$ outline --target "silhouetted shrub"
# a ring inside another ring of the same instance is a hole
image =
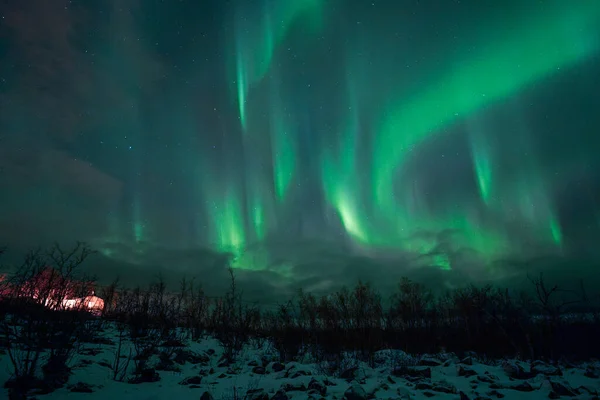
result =
[[[12,375],[7,385],[12,398],[24,398],[31,389],[49,392],[65,384],[70,374],[70,361],[86,331],[87,321],[93,317],[84,310],[85,304],[65,301],[71,298],[82,298],[91,294],[93,284],[93,280],[77,276],[78,268],[93,252],[84,243],[78,243],[72,250],[65,250],[56,245],[46,251],[36,250],[27,254],[21,267],[9,278],[2,282],[2,296],[0,300],[3,308],[1,328],[2,335],[12,367]]]
[[[379,350],[392,349],[414,354],[452,352],[462,356],[474,351],[484,359],[511,357],[557,360],[561,358],[584,359],[600,356],[600,310],[596,300],[587,295],[583,287],[574,291],[562,290],[545,282],[542,275],[531,279],[533,295],[486,286],[478,287],[473,285],[449,291],[436,296],[422,284],[403,278],[386,302],[370,284],[359,282],[351,288],[344,287],[323,297],[300,291],[295,298],[270,311],[261,311],[257,305],[246,303],[235,279],[234,270],[230,268],[230,287],[223,297],[208,299],[200,285],[192,280],[182,280],[178,293],[169,293],[165,283],[160,277],[146,288],[127,289],[118,287],[117,281],[100,290],[106,303],[100,320],[88,314],[62,309],[60,299],[77,293],[84,295],[90,291],[89,280],[73,280],[72,269],[63,266],[86,257],[52,255],[54,269],[47,269],[48,263],[38,252],[27,257],[24,271],[14,279],[0,282],[3,345],[7,347],[15,372],[11,390],[25,392],[32,387],[23,382],[39,382],[39,373],[52,386],[60,386],[68,375],[69,360],[81,340],[93,341],[94,332],[101,331],[103,321],[111,321],[117,329],[118,338],[113,365],[113,380],[124,380],[130,372],[134,372],[132,383],[158,378],[156,370],[174,370],[173,356],[187,339],[199,340],[205,335],[211,335],[220,341],[224,349],[223,362],[232,363],[253,337],[260,344],[267,340],[273,345],[283,363],[308,355],[326,370],[341,374],[362,360],[376,367]],[[47,365],[41,366],[41,353],[49,355]],[[158,365],[151,364],[152,355],[158,355]],[[128,372],[130,360],[136,367]],[[79,247],[86,255],[90,250]]]
[[[232,363],[242,349],[244,345],[248,343],[253,332],[256,328],[260,319],[260,314],[257,308],[249,305],[245,305],[242,298],[242,293],[238,290],[233,268],[229,268],[230,280],[230,287],[224,298],[215,300],[209,316],[209,329],[221,343],[224,349],[224,358],[227,363]]]

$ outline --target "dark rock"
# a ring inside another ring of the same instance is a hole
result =
[[[157,364],[155,367],[156,370],[160,371],[181,372],[181,368],[177,365],[175,364],[174,360],[168,359],[161,359]]]
[[[510,378],[518,380],[526,380],[531,378],[535,376],[536,374],[525,370],[521,365],[514,361],[505,361],[502,366],[503,369],[507,376]]]
[[[200,400],[214,400],[214,398],[210,392],[206,391],[200,396]]]
[[[308,385],[308,389],[311,390],[316,390],[321,396],[325,396],[327,392],[327,388],[326,385],[318,381],[314,378],[312,378],[309,383]]]
[[[408,367],[401,367],[393,370],[391,375],[398,377],[403,377],[422,378],[431,379],[431,367],[414,367],[416,368]]]
[[[427,392],[423,392],[423,395],[429,398],[437,396],[436,395],[436,394],[431,392],[425,391]]]
[[[95,356],[102,353],[103,352],[102,349],[98,348],[84,348],[79,350],[79,354],[81,355],[90,356]]]
[[[355,366],[344,370],[340,375],[340,378],[345,380],[349,382],[355,379],[356,379],[357,372],[359,368]]]
[[[429,383],[425,382],[419,382],[415,385],[415,389],[420,390],[432,390],[433,386]]]
[[[531,392],[535,390],[528,382],[523,382],[514,386],[510,386],[509,388],[517,391],[524,392]]]
[[[419,366],[434,367],[439,366],[443,364],[439,359],[427,356],[420,358],[418,365]]]
[[[576,391],[580,393],[584,392],[591,395],[596,395],[598,394],[596,390],[590,388],[582,385],[577,388]]]
[[[460,363],[463,364],[471,366],[473,365],[473,358],[469,356],[470,357],[466,357],[461,360]]]
[[[255,389],[249,389],[246,393],[246,397],[245,395],[244,399],[249,400],[269,400],[268,394],[262,388],[259,388]]]
[[[264,375],[266,372],[265,368],[261,366],[255,366],[252,370],[253,373],[260,375]]]
[[[488,383],[490,384],[495,382],[493,378],[492,380],[492,377],[488,375],[479,375],[478,374],[477,379],[479,382]]]
[[[287,394],[284,390],[280,389],[271,397],[271,400],[289,400],[289,398]]]
[[[471,377],[477,375],[477,371],[476,373],[473,369],[459,365],[457,368],[457,373],[459,377]]]
[[[247,365],[253,367],[255,367],[259,365],[259,363],[255,360],[250,361]]]
[[[289,377],[292,379],[295,379],[302,376],[308,376],[312,374],[309,371],[299,370],[292,373],[291,373]],[[288,377],[287,375],[286,377]]]
[[[271,365],[271,369],[275,372],[279,372],[285,369],[285,367],[282,363],[276,362]]]
[[[282,388],[285,392],[296,391],[306,391],[307,389],[304,383],[287,383],[283,385]]]
[[[160,344],[160,347],[177,347],[182,348],[180,347],[185,347],[185,343],[178,339],[170,339],[166,340]]]
[[[265,368],[266,368],[271,361],[269,358],[264,355],[262,355],[261,358],[261,364],[259,364]]]
[[[532,365],[531,369],[531,373],[536,375],[541,374],[548,376],[561,376],[563,375],[562,371],[558,367],[545,363],[541,361],[535,361]]]
[[[499,392],[496,390],[492,390],[486,393],[489,396],[501,399],[502,398],[506,397],[505,396],[503,393]]]
[[[457,390],[455,386],[446,381],[438,381],[433,384],[433,386],[432,390],[436,392],[444,393],[453,394],[457,392]]]
[[[389,383],[394,384],[396,383],[392,377],[388,375],[387,380]]]
[[[367,399],[367,395],[363,387],[358,384],[355,384],[351,386],[345,391],[343,398],[345,400],[365,400]]]
[[[176,363],[182,365],[186,363],[197,364],[207,364],[211,359],[205,354],[199,354],[189,350],[183,349],[179,349],[175,352],[175,356],[172,360]]]
[[[69,386],[69,390],[70,392],[81,393],[92,393],[93,391],[93,385],[82,382],[78,382],[73,385]]]
[[[134,384],[149,383],[156,382],[160,380],[160,376],[154,368],[145,368],[139,373],[134,377],[129,380],[129,383]]]
[[[580,365],[575,364],[568,361],[564,361],[563,364],[564,369],[567,370],[578,368],[580,367]]]
[[[556,381],[550,380],[549,379],[550,386],[551,384],[552,391],[557,393],[560,396],[564,396],[571,397],[575,396],[580,393],[577,392],[577,391],[570,387],[565,384]]]
[[[460,400],[470,400],[468,396],[462,391],[459,392]]]
[[[412,399],[412,393],[407,388],[403,387],[398,387],[397,390],[397,394],[399,395],[400,399]]]
[[[192,377],[188,377],[179,382],[180,385],[200,385],[202,381],[202,376],[190,376]]]
[[[586,369],[585,373],[584,371],[584,376],[593,379],[598,379],[600,376],[592,366],[587,366]]]

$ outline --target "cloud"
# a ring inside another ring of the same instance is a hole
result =
[[[263,269],[244,269],[255,266],[244,263],[244,258],[235,262],[237,282],[248,300],[269,303],[286,300],[294,296],[299,289],[318,294],[325,294],[345,286],[353,286],[359,281],[370,282],[386,296],[394,289],[402,277],[406,276],[438,289],[458,286],[470,282],[485,282],[485,276],[489,280],[492,276],[479,270],[479,276],[473,273],[478,264],[466,265],[454,271],[442,271],[438,267],[416,263],[414,255],[403,253],[389,254],[379,257],[375,254],[361,255],[330,243],[304,241],[299,243],[289,242],[271,243],[272,248],[253,249],[255,252],[266,251],[272,262]],[[158,274],[163,275],[174,288],[183,276],[194,277],[201,282],[211,295],[220,295],[227,289],[229,282],[228,268],[230,256],[204,248],[174,249],[143,243],[132,245],[121,243],[105,243],[100,249],[102,253],[95,263],[103,281],[110,280],[122,270],[127,285],[146,284]]]
[[[54,149],[48,149],[43,155],[43,166],[49,170],[48,179],[53,180],[56,185],[63,190],[70,192],[72,196],[78,196],[85,197],[87,201],[102,203],[114,204],[120,197],[122,190],[122,183],[116,179],[108,175],[96,168],[90,163],[74,157],[66,152]]]
[[[95,234],[102,234],[106,229],[106,215],[120,201],[122,194],[122,183],[82,160],[75,158],[67,152],[55,148],[32,144],[26,147],[17,141],[4,140],[0,150],[0,185],[3,195],[0,199],[0,226],[6,228],[0,230],[0,240],[13,246],[17,245],[37,243],[42,244],[57,240],[87,240]]]
[[[310,253],[310,257],[303,259],[301,252],[289,255],[287,263],[280,259],[278,264],[262,270],[235,269],[236,282],[246,301],[269,306],[288,301],[301,289],[321,296],[339,289],[343,286],[352,287],[360,280],[371,283],[386,301],[403,276],[422,283],[436,292],[441,293],[448,289],[474,284],[478,286],[489,284],[514,290],[532,290],[528,277],[537,277],[542,271],[549,286],[557,284],[563,289],[578,290],[584,281],[589,295],[595,295],[592,289],[600,284],[600,278],[595,274],[600,265],[597,258],[551,256],[526,259],[517,257],[500,261],[486,269],[475,263],[471,264],[466,257],[458,269],[444,270],[431,266],[415,266],[408,255],[378,257],[374,255],[368,256],[339,252],[315,243],[313,247],[304,243],[303,251]],[[170,290],[177,291],[182,278],[194,279],[197,284],[201,284],[208,296],[221,296],[228,289],[230,282],[228,270],[230,255],[216,252],[205,248],[175,249],[146,244],[129,245],[122,243],[105,243],[98,253],[89,258],[80,271],[96,276],[101,284],[107,284],[118,277],[124,287],[146,286],[162,275]],[[2,260],[17,265],[22,252],[13,250]]]
[[[13,2],[5,11],[3,21],[9,29],[11,47],[9,53],[17,67],[17,76],[12,79],[17,83],[9,94],[13,100],[26,102],[31,113],[28,117],[37,122],[37,128],[47,130],[48,125],[54,128],[48,131],[56,138],[62,140],[71,140],[79,133],[77,128],[83,121],[85,114],[81,111],[82,97],[78,91],[86,87],[85,82],[90,80],[90,69],[74,46],[73,41],[79,14],[71,10],[69,1],[63,0],[48,2],[41,0],[34,0],[25,2]]]
[[[122,182],[98,169],[91,163],[81,159],[67,151],[58,149],[46,140],[41,139],[26,141],[19,138],[19,134],[26,134],[18,131],[5,138],[0,147],[0,182],[5,190],[13,197],[22,195],[22,191],[36,187],[49,185],[55,187],[57,191],[65,191],[71,198],[82,197],[94,204],[112,203],[121,196],[122,188]]]

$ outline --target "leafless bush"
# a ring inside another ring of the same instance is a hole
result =
[[[180,292],[174,294],[167,292],[167,285],[162,277],[158,276],[156,280],[145,289],[140,288],[116,290],[116,283],[107,289],[109,295],[115,299],[110,314],[106,314],[120,327],[118,348],[113,365],[114,380],[124,380],[130,359],[134,364],[134,377],[128,381],[138,383],[146,379],[156,379],[153,373],[149,375],[150,367],[149,362],[152,356],[158,354],[160,359],[160,368],[165,369],[170,369],[171,359],[176,350],[184,345],[185,333],[184,329],[186,308],[188,299],[188,286],[184,283]],[[132,345],[128,356],[122,354],[126,326],[127,338]]]
[[[293,302],[290,302],[280,305],[276,311],[262,315],[266,324],[265,328],[271,338],[272,343],[279,356],[279,360],[284,363],[295,359],[299,354],[302,344],[302,336],[303,332],[297,324],[297,320]]]
[[[104,305],[101,316],[106,318],[107,317],[110,319],[115,311],[116,307],[116,303],[118,295],[119,285],[119,279],[117,278],[107,286],[100,288],[99,295],[104,301]]]
[[[425,353],[434,354],[442,350],[464,354],[475,349],[482,357],[492,358],[505,356],[555,358],[560,354],[584,354],[588,349],[579,348],[576,343],[590,343],[594,332],[600,333],[600,325],[593,317],[573,316],[567,321],[563,315],[587,297],[581,293],[550,288],[541,280],[533,280],[536,298],[523,292],[513,293],[488,286],[481,287],[469,286],[435,296],[421,284],[403,278],[390,300],[390,306],[384,311],[380,296],[367,285],[359,282],[353,289],[344,288],[320,298],[300,291],[296,302],[283,304],[278,311],[265,314],[263,325],[285,361],[299,353],[294,348],[309,349],[315,360],[332,365],[340,362],[343,352],[354,352],[360,360],[374,364],[374,353],[382,348],[401,349],[412,354]],[[557,294],[570,295],[571,299],[559,299]],[[600,353],[599,347],[593,353]]]
[[[433,294],[421,284],[410,281],[408,278],[403,278],[399,284],[396,292],[392,294],[389,308],[386,319],[388,328],[393,330],[398,329],[403,329],[412,330],[421,327],[425,321],[429,321],[433,304]]]
[[[210,300],[205,294],[201,285],[196,284],[194,280],[187,282],[182,282],[182,292],[184,293],[182,311],[183,325],[189,332],[192,340],[196,341],[200,339],[204,333],[207,327],[207,322],[209,315]]]
[[[210,317],[211,323],[211,327],[215,336],[221,343],[224,349],[224,358],[226,362],[230,363],[234,362],[237,356],[242,349],[244,345],[248,343],[253,329],[260,317],[257,307],[244,304],[241,291],[238,289],[233,268],[229,267],[230,281],[230,287],[224,298],[216,300],[213,305]]]
[[[260,383],[260,378],[253,380],[249,382],[246,388],[242,388],[236,385],[233,385],[229,394],[225,394],[221,395],[221,400],[247,400],[257,398],[263,398],[259,395],[265,392],[261,389],[259,389]]]
[[[113,361],[111,365],[112,373],[112,379],[116,381],[122,382],[125,380],[132,357],[132,353],[131,348],[126,349],[123,347],[127,345],[127,328],[125,324],[120,322],[116,322],[117,338],[116,348],[113,354]],[[126,355],[123,353],[126,352]]]
[[[380,295],[368,284],[359,282],[354,289],[350,304],[351,310],[351,317],[354,322],[352,329],[354,336],[351,340],[359,345],[357,347],[358,355],[362,361],[366,361],[372,366],[374,366],[374,353],[378,350],[382,348],[382,324],[384,313]]]
[[[69,363],[83,334],[86,321],[90,316],[80,308],[86,306],[83,302],[71,304],[64,301],[68,298],[83,298],[89,295],[94,280],[78,277],[78,269],[93,252],[86,244],[78,243],[72,250],[64,250],[57,244],[46,251],[38,250],[28,253],[20,267],[4,284],[2,302],[6,312],[2,321],[1,328],[8,355],[12,365],[12,376],[8,383],[13,397],[18,398],[25,396],[31,389],[36,388],[48,392],[65,384],[70,373]],[[39,379],[40,365],[44,380]]]
[[[320,297],[302,291],[293,299],[268,312],[260,312],[257,306],[245,303],[233,270],[229,269],[230,287],[223,297],[209,300],[201,286],[193,280],[182,280],[177,293],[169,293],[161,276],[147,288],[123,289],[116,281],[99,291],[105,305],[101,321],[65,309],[62,299],[69,296],[85,296],[89,290],[89,283],[74,276],[73,270],[92,252],[81,244],[76,252],[65,252],[56,247],[47,252],[31,252],[19,273],[0,284],[0,295],[4,297],[2,327],[9,356],[14,356],[15,382],[20,382],[41,372],[50,377],[50,370],[63,370],[60,380],[65,377],[69,360],[81,340],[96,340],[91,337],[102,329],[104,321],[111,320],[117,325],[118,341],[113,367],[113,380],[126,380],[130,361],[135,364],[134,380],[151,369],[149,362],[153,355],[159,354],[158,370],[172,368],[172,357],[188,338],[199,341],[205,333],[217,338],[224,348],[224,361],[232,364],[244,346],[252,340],[262,346],[267,339],[275,346],[281,361],[286,362],[307,355],[327,369],[339,372],[350,364],[363,361],[375,366],[380,349],[400,349],[413,354],[436,354],[443,350],[461,355],[473,350],[487,358],[513,356],[533,358],[557,358],[570,354],[581,356],[600,355],[600,347],[593,338],[600,333],[600,312],[584,289],[569,291],[547,284],[541,275],[531,281],[534,296],[486,286],[469,286],[435,296],[423,285],[404,278],[400,281],[386,308],[380,294],[370,285],[362,282]],[[565,313],[579,310],[575,317],[565,318]],[[10,308],[24,311],[17,316]],[[40,356],[48,354],[48,362]]]

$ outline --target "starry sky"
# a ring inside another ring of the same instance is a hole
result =
[[[99,251],[90,268],[104,277],[118,274],[135,283],[160,272],[169,277],[194,275],[218,292],[229,261],[237,270],[250,298],[280,298],[300,287],[318,292],[366,278],[385,288],[405,274],[443,288],[469,282],[509,282],[541,270],[554,271],[557,278],[595,276],[600,254],[600,1],[498,1],[336,0],[104,0],[100,2],[56,0],[6,1],[0,4],[0,241],[11,249],[8,260],[34,245],[85,240]]]

